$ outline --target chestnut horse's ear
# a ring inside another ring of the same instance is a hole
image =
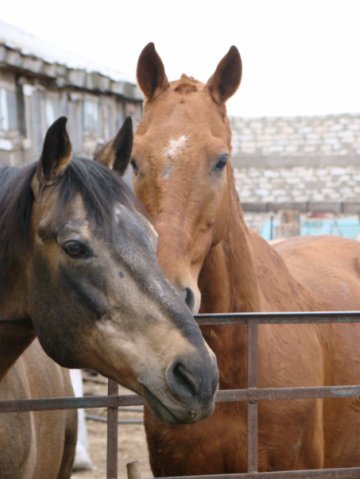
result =
[[[240,84],[242,71],[242,64],[239,50],[233,45],[219,63],[214,73],[207,82],[207,86],[216,103],[223,103],[234,94]]]
[[[133,141],[133,133],[132,118],[127,116],[122,126],[116,135],[114,139],[102,146],[96,153],[94,157],[94,160],[99,162],[111,169],[115,170],[122,176],[125,172],[130,160],[131,156]]]
[[[148,43],[142,51],[139,57],[137,67],[137,80],[139,85],[147,100],[151,100],[155,95],[156,93],[165,89],[169,83],[165,71],[163,63],[155,48],[154,43]]]
[[[36,178],[37,178],[40,184],[49,184],[55,182],[60,175],[64,172],[71,161],[72,151],[71,143],[66,128],[67,117],[60,117],[50,126],[46,134],[40,159],[38,165]]]

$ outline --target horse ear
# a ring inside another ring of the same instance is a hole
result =
[[[233,45],[219,63],[214,73],[207,82],[207,86],[216,103],[223,103],[234,94],[240,84],[242,72],[242,63],[239,50]]]
[[[40,183],[45,183],[46,184],[54,182],[65,170],[71,161],[71,151],[72,153],[71,143],[66,128],[67,117],[60,117],[50,126],[46,134],[40,159],[37,170],[37,177]]]
[[[94,160],[99,162],[111,169],[115,170],[122,176],[125,172],[130,160],[131,156],[133,141],[133,129],[131,117],[127,117],[114,139],[108,142],[97,151],[94,157]]]
[[[163,63],[155,48],[154,43],[148,43],[142,51],[139,57],[137,67],[137,80],[139,85],[147,100],[151,100],[157,92],[164,90],[169,84],[165,71]]]

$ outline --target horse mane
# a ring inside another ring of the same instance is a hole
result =
[[[117,173],[110,170],[99,163],[85,158],[74,158],[58,181],[58,196],[57,207],[59,211],[74,198],[75,194],[80,194],[89,217],[95,220],[105,233],[109,228],[104,227],[111,224],[111,217],[114,203],[119,202],[132,210],[139,210],[144,213],[140,203],[135,197],[130,188]],[[34,198],[31,187],[31,182],[37,167],[37,163],[33,163],[24,167],[5,167],[0,169],[0,285],[3,281],[9,269],[17,264],[31,246],[31,220]]]
[[[32,204],[34,199],[31,188],[31,181],[36,169],[36,163],[20,168],[5,167],[0,170],[0,286],[6,277],[8,269],[16,264],[16,259],[22,256],[29,241],[29,234],[31,219]]]

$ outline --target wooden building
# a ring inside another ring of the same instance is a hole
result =
[[[0,20],[0,165],[18,165],[37,160],[40,154],[45,133],[50,124],[61,115],[68,116],[68,127],[75,154],[91,155],[98,144],[111,138],[121,125],[126,115],[132,115],[135,125],[142,116],[142,96],[135,83],[125,76],[102,66],[97,65],[48,45],[34,37]]]

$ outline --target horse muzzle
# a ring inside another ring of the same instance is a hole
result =
[[[170,424],[183,424],[196,422],[207,417],[214,411],[215,403],[215,393],[217,389],[218,381],[218,371],[215,358],[210,356],[209,361],[206,367],[200,367],[191,359],[175,359],[168,367],[165,374],[165,381],[164,388],[153,388],[149,385],[143,385],[143,395],[147,405],[151,412],[162,422]]]

